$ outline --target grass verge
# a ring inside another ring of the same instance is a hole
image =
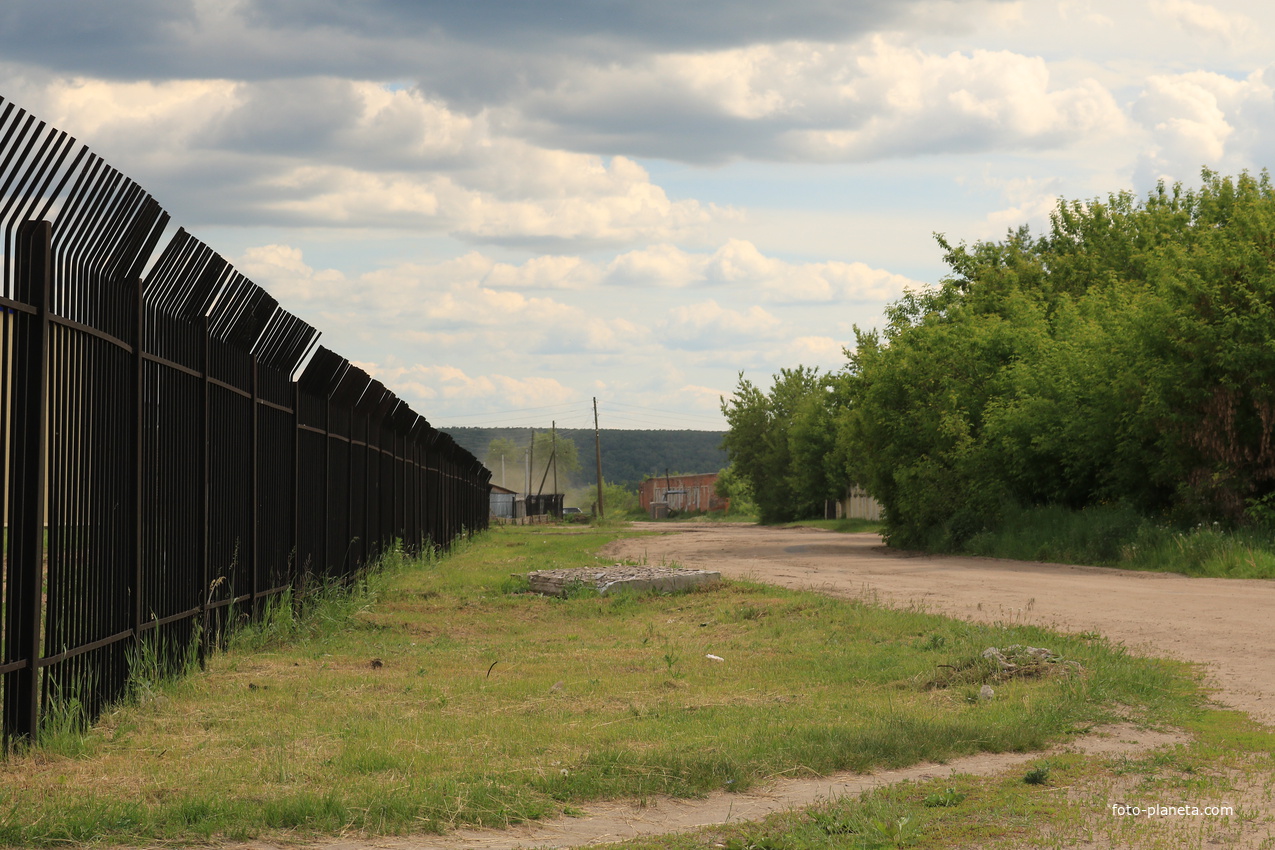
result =
[[[1112,505],[1076,511],[1055,506],[1007,510],[999,529],[975,535],[963,548],[967,554],[1017,559],[1119,567],[1139,570],[1173,572],[1194,576],[1245,578],[1275,578],[1275,535],[1256,529],[1225,529],[1216,524],[1175,529],[1145,517],[1128,507]]]
[[[760,821],[716,826],[682,834],[638,839],[614,845],[617,850],[773,850],[841,848],[1053,848],[1102,846],[1172,850],[1185,847],[1275,847],[1275,830],[1270,813],[1275,795],[1275,734],[1234,711],[1203,711],[1185,724],[1190,739],[1136,755],[1056,754],[993,778],[956,774],[915,782],[907,782],[768,817]]]
[[[840,519],[817,519],[803,520],[784,524],[783,527],[809,527],[842,533],[860,533],[865,532],[880,533],[884,525],[879,521],[851,518],[842,518]]]
[[[437,831],[463,824],[500,825],[572,811],[575,805],[598,799],[745,789],[770,777],[897,766],[977,752],[1034,750],[1117,715],[1178,724],[1198,714],[1198,686],[1182,665],[1137,658],[1099,639],[1059,635],[1028,626],[987,626],[744,582],[681,595],[575,595],[555,600],[525,593],[527,570],[598,565],[597,548],[623,531],[513,527],[489,533],[435,563],[396,563],[368,579],[362,595],[346,595],[297,622],[281,610],[209,662],[207,672],[148,690],[144,699],[109,714],[66,754],[37,749],[6,761],[0,781],[0,842],[10,845],[177,842],[320,834]],[[945,668],[968,670],[986,647],[1045,646],[1078,667],[1052,675],[995,678],[995,698],[979,697],[990,678],[937,676]]]

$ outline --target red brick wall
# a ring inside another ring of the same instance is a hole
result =
[[[652,501],[668,501],[671,510],[695,512],[701,512],[725,510],[729,509],[729,500],[719,497],[714,490],[718,473],[699,474],[649,478],[642,483],[639,492],[639,501],[642,509],[648,512]],[[670,490],[686,492],[666,494]]]

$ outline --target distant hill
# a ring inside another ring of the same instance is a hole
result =
[[[725,432],[685,430],[647,430],[603,429],[600,433],[603,476],[607,482],[635,486],[646,476],[665,473],[666,469],[675,473],[717,472],[727,464],[726,452],[720,448]],[[490,443],[497,438],[510,439],[520,447],[528,444],[532,430],[527,428],[458,428],[441,428],[481,461],[485,458]],[[578,449],[582,468],[579,483],[595,484],[594,431],[587,429],[558,429],[558,434],[574,441]]]

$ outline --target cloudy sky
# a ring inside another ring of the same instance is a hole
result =
[[[915,0],[567,0],[483,2],[404,0],[6,0],[0,6],[0,94],[79,138],[154,194],[172,216],[325,334],[322,341],[383,380],[436,425],[592,425],[591,397],[597,396],[604,427],[723,428],[718,404],[742,370],[757,382],[798,363],[838,369],[855,324],[872,327],[904,288],[937,281],[944,271],[934,232],[955,241],[997,238],[1023,222],[1040,227],[1058,197],[1087,199],[1125,188],[1144,193],[1160,179],[1196,184],[1202,166],[1230,173],[1270,166],[1275,138],[1275,5],[1254,2]]]

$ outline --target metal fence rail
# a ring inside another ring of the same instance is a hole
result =
[[[5,521],[0,619],[0,675],[4,743],[37,736],[42,716],[54,701],[74,701],[91,717],[121,695],[140,660],[175,670],[195,651],[204,654],[236,619],[258,616],[266,599],[314,581],[347,578],[397,541],[412,550],[446,546],[461,533],[487,527],[490,472],[381,384],[317,342],[319,334],[196,238],[180,229],[155,256],[170,218],[146,192],[74,140],[0,97],[0,503]]]

